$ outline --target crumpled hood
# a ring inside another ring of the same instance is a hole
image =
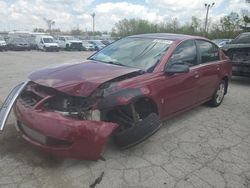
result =
[[[89,95],[99,86],[103,83],[118,77],[134,72],[139,71],[139,69],[109,64],[99,62],[95,61],[86,61],[86,62],[75,64],[69,64],[61,66],[48,68],[37,71],[32,73],[29,77],[30,80],[36,83],[44,86],[51,87],[62,92],[72,95],[77,96],[83,96],[85,97]]]

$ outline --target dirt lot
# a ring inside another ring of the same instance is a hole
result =
[[[56,187],[64,188],[73,187],[88,187],[96,181],[100,180],[100,184],[96,184],[96,187],[104,188],[153,187],[186,187],[216,187],[221,188],[225,187],[238,188],[250,187],[250,79],[235,77],[230,84],[229,92],[221,106],[217,108],[212,108],[205,106],[201,106],[195,109],[164,123],[163,127],[147,141],[128,150],[120,151],[110,142],[103,155],[105,159],[97,162],[81,161],[66,159],[56,159],[47,155],[25,142],[15,130],[13,124],[15,119],[11,116],[9,122],[3,134],[0,134],[0,187]],[[34,52],[2,52],[0,56],[0,105],[13,86],[24,80],[29,73],[39,68],[46,66],[84,60],[91,53],[81,52],[62,52],[56,53]]]

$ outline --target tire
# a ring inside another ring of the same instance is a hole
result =
[[[119,131],[119,130],[114,133],[114,141],[115,143],[119,148],[124,149],[128,148],[140,143],[156,132],[161,126],[161,122],[159,117],[156,113],[152,113],[148,115],[148,116],[138,123],[129,128],[124,130],[125,131]]]
[[[216,89],[216,90],[211,100],[210,101],[209,100],[207,104],[212,107],[216,107],[220,105],[222,102],[223,101],[226,89],[226,82],[223,80],[221,80],[221,81]]]
[[[66,45],[66,49],[65,47],[66,51],[67,51],[71,50],[70,49],[69,45],[67,43]]]

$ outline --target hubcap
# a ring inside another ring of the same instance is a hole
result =
[[[225,91],[225,87],[223,83],[222,82],[219,86],[219,87],[216,93],[216,101],[217,103],[221,103],[224,96]]]

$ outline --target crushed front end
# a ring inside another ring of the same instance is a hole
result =
[[[233,75],[238,76],[243,76],[250,77],[250,44],[249,47],[239,47],[239,46],[234,48],[230,48],[226,53],[232,61]]]
[[[74,158],[88,160],[98,160],[110,135],[118,125],[110,122],[101,121],[101,115],[99,110],[95,108],[96,104],[96,98],[71,96],[46,86],[39,85],[33,82],[29,82],[18,98],[14,107],[14,111],[17,119],[17,127],[23,135],[23,138],[32,144],[51,154],[64,157]]]

